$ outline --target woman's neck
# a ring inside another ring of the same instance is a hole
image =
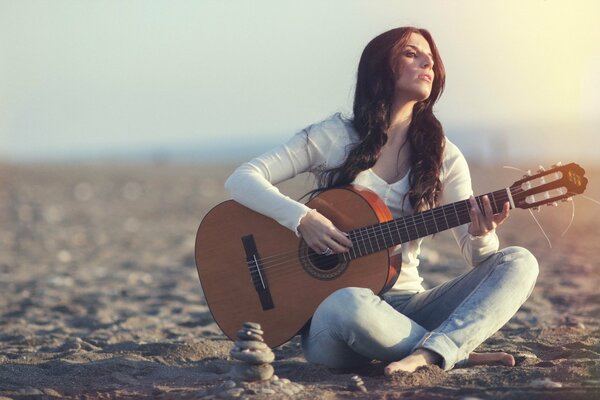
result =
[[[413,108],[416,102],[412,101],[406,102],[394,102],[392,105],[392,109],[390,115],[390,125],[387,133],[388,135],[388,140],[399,140],[404,141],[408,132],[412,117]]]

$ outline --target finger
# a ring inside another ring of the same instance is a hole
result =
[[[494,213],[491,206],[491,203],[488,196],[484,194],[483,199],[483,205],[485,213],[484,218],[485,225],[488,231],[494,229],[494,223],[493,216],[494,218]]]
[[[343,246],[347,248],[349,248],[353,245],[351,240],[349,239],[347,234],[337,229],[332,233],[332,238],[337,242]]]
[[[475,234],[479,234],[480,230],[479,218],[480,212],[473,196],[472,195],[469,199],[469,216],[470,214],[472,233]]]
[[[342,253],[348,251],[348,248],[343,246],[331,238],[327,238],[329,239],[326,242],[328,247],[335,253]]]
[[[507,202],[503,204],[503,208],[501,213],[496,216],[495,221],[497,225],[501,224],[508,218],[510,210],[510,204]]]

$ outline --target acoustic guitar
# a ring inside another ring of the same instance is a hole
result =
[[[263,327],[265,343],[274,348],[292,338],[311,318],[318,305],[335,290],[347,287],[365,287],[378,294],[386,291],[395,283],[401,267],[390,262],[390,248],[397,245],[465,224],[470,222],[468,199],[395,219],[383,201],[372,191],[357,185],[323,191],[306,204],[331,220],[335,226],[348,233],[353,245],[349,252],[327,256],[313,252],[302,239],[275,221],[231,200],[219,204],[204,217],[197,232],[195,251],[196,264],[203,292],[213,317],[224,333],[234,341],[238,329],[247,321],[259,322]],[[587,183],[584,170],[577,164],[571,163],[524,176],[509,187],[488,193],[494,213],[499,213],[504,203],[509,202],[511,208],[529,209],[567,199],[584,191]],[[482,209],[482,195],[475,198]]]

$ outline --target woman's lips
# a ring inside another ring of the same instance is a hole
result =
[[[432,77],[430,75],[426,74],[420,74],[418,77],[419,79],[424,80],[430,83],[432,82]]]

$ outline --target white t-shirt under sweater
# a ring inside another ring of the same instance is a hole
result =
[[[358,142],[358,136],[350,121],[344,118],[338,113],[322,122],[312,125],[298,133],[286,143],[238,167],[226,181],[225,186],[234,200],[260,213],[272,218],[297,234],[300,220],[311,210],[307,206],[281,193],[274,185],[307,171],[318,176],[327,170],[340,166],[346,158],[350,149]],[[465,158],[455,145],[446,139],[441,176],[442,190],[440,200],[441,205],[467,199],[472,193],[470,174]],[[375,192],[389,208],[395,218],[413,214],[409,200],[401,202],[408,189],[408,174],[399,181],[389,184],[369,169],[359,173],[354,182]],[[481,237],[474,237],[469,234],[467,224],[452,229],[452,233],[467,263],[474,266],[487,258],[498,250],[499,244],[496,232],[491,232]],[[422,280],[418,272],[420,246],[423,239],[418,239],[401,245],[402,265],[400,276],[390,291],[423,291]]]

